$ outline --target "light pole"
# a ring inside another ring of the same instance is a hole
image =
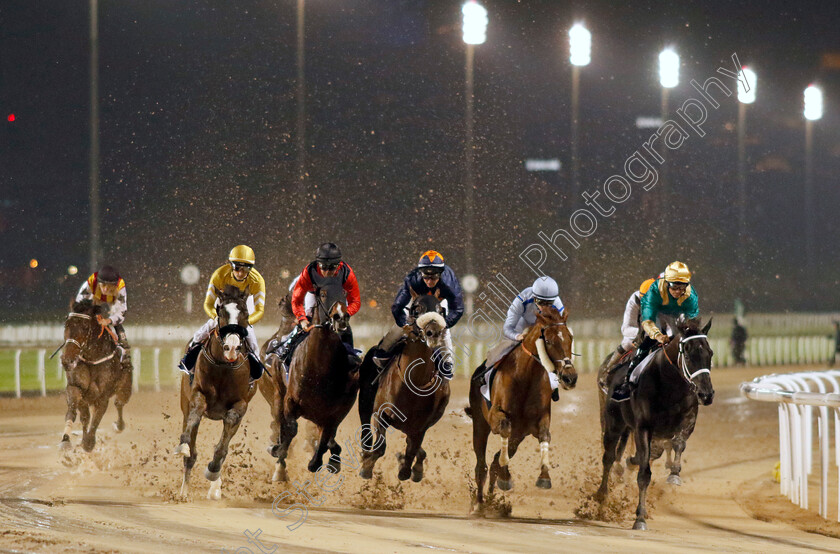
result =
[[[463,22],[463,40],[466,45],[465,76],[465,99],[466,103],[465,124],[465,199],[467,231],[465,245],[467,274],[474,274],[473,259],[474,194],[475,185],[474,164],[474,99],[473,95],[474,59],[474,46],[486,42],[486,31],[488,20],[486,9],[474,0],[470,0],[462,6]]]
[[[668,47],[663,50],[659,55],[659,72],[661,88],[661,116],[663,124],[668,118],[669,90],[677,86],[679,79],[679,68],[680,60],[678,55],[672,48]],[[660,194],[667,193],[667,150],[667,146],[662,149],[661,155],[663,159],[660,175],[660,183],[663,189]]]
[[[820,88],[812,84],[807,87],[804,92],[804,110],[803,114],[806,120],[805,131],[805,220],[806,236],[806,267],[809,271],[814,269],[814,225],[813,192],[813,122],[822,118],[823,112],[823,101],[822,92]]]
[[[569,31],[570,55],[570,62],[572,66],[572,105],[571,128],[571,165],[572,197],[575,197],[579,189],[579,133],[578,129],[579,111],[579,90],[580,68],[589,64],[591,60],[591,34],[581,23],[575,23]]]
[[[305,0],[297,0],[297,68],[296,91],[297,116],[296,127],[297,151],[297,162],[298,179],[301,184],[305,177],[306,172],[305,167],[305,70],[305,39],[304,30]]]
[[[89,244],[89,258],[90,268],[93,273],[98,270],[101,252],[100,237],[100,202],[99,169],[99,109],[98,86],[98,0],[90,0],[90,27],[89,31],[90,41],[90,58],[89,62],[90,80],[90,139],[89,172],[90,185],[89,196],[90,211]]]
[[[744,90],[744,86],[738,88],[738,116],[737,129],[738,151],[738,175],[739,235],[740,255],[742,264],[746,253],[747,228],[746,217],[747,196],[746,185],[746,152],[745,147],[746,125],[746,105],[754,102],[756,98],[756,91],[757,81],[755,72],[745,66],[741,71],[749,90]]]

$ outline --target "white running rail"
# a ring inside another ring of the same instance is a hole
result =
[[[808,478],[812,468],[814,408],[818,409],[817,416],[820,468],[820,491],[819,514],[828,519],[828,478],[831,436],[829,432],[829,419],[834,421],[834,458],[840,480],[840,369],[827,371],[775,374],[759,377],[753,381],[742,383],[740,387],[742,396],[753,400],[778,403],[780,452],[780,477],[781,493],[787,495],[791,501],[804,509],[808,509]],[[838,521],[840,521],[840,487],[838,487]],[[834,418],[828,414],[830,409]]]

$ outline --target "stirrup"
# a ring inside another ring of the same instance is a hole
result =
[[[612,399],[617,402],[623,402],[629,400],[632,395],[633,387],[630,381],[626,380],[619,385],[613,392]]]

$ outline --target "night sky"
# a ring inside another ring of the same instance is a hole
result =
[[[201,267],[203,284],[234,244],[251,244],[269,288],[269,317],[287,283],[280,270],[297,273],[322,241],[336,241],[358,274],[363,297],[389,305],[403,276],[429,246],[440,250],[459,276],[465,274],[463,197],[464,51],[460,28],[460,2],[407,0],[306,0],[307,175],[304,193],[295,181],[295,1],[232,2],[166,1],[120,2],[100,1],[100,125],[104,260],[119,267],[129,284],[133,319],[180,318],[171,301],[183,294],[177,271],[188,262]],[[476,206],[475,271],[483,282],[499,270],[523,289],[534,277],[517,256],[543,232],[569,227],[569,215],[584,204],[570,192],[568,173],[571,81],[566,32],[573,22],[582,20],[593,34],[592,63],[581,70],[581,187],[596,191],[653,132],[635,128],[635,118],[660,113],[657,53],[668,44],[681,55],[680,84],[671,91],[671,112],[695,93],[688,82],[715,76],[717,67],[732,68],[731,53],[758,72],[758,101],[747,109],[748,251],[738,254],[735,94],[709,113],[703,138],[694,135],[669,156],[669,190],[638,191],[586,239],[568,264],[552,257],[543,268],[559,280],[563,299],[577,316],[619,315],[631,289],[675,259],[686,261],[695,272],[703,308],[729,311],[737,289],[751,310],[838,309],[840,170],[840,2],[573,2],[496,0],[481,2],[489,11],[488,39],[475,54]],[[87,1],[5,1],[0,6],[0,292],[6,320],[47,319],[61,313],[88,269],[89,42]],[[825,117],[814,124],[816,265],[804,269],[804,129],[801,91],[813,81],[824,88]],[[561,173],[528,173],[522,164],[529,157],[562,159]],[[80,267],[78,276],[65,275],[70,264]],[[368,310],[367,316],[385,317],[386,311]]]

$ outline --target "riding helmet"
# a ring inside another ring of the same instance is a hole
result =
[[[254,265],[255,263],[255,255],[253,250],[248,245],[237,245],[229,252],[229,261],[232,262]]]
[[[535,297],[540,300],[555,300],[559,295],[559,288],[555,280],[548,276],[544,276],[536,279],[532,286],[532,291]]]
[[[117,270],[113,267],[109,265],[103,265],[97,273],[97,281],[101,283],[110,284],[116,284],[120,281],[120,276]]]
[[[679,261],[675,261],[668,265],[666,268],[664,277],[666,282],[672,282],[689,283],[692,275],[687,265]]]
[[[421,268],[422,273],[426,274],[435,273],[441,273],[445,266],[443,257],[438,251],[430,250],[423,253],[420,257],[417,268]]]
[[[338,246],[334,243],[328,242],[320,245],[316,253],[316,261],[327,263],[337,263],[341,261],[342,254]]]

